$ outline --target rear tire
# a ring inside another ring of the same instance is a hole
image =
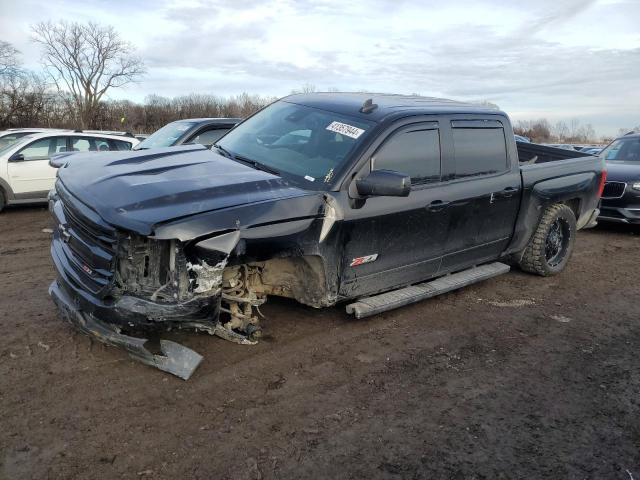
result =
[[[1,213],[4,209],[6,205],[6,199],[4,191],[0,188],[0,211]]]
[[[525,250],[519,264],[520,268],[525,271],[543,276],[550,276],[560,273],[565,267],[573,251],[577,231],[575,215],[569,207],[563,204],[556,204],[547,208],[543,213],[535,232]]]

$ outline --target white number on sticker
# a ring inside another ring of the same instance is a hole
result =
[[[334,121],[330,125],[326,127],[326,130],[332,131],[355,139],[359,138],[363,134],[365,130],[358,128],[354,126],[339,122]]]

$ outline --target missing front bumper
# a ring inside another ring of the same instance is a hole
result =
[[[106,344],[123,348],[134,358],[146,364],[175,375],[187,381],[204,358],[194,351],[177,343],[167,340],[160,340],[161,355],[150,352],[145,346],[148,340],[123,334],[117,326],[101,321],[92,314],[83,312],[74,308],[73,302],[56,281],[50,285],[49,292],[63,318],[82,332]]]
[[[102,320],[92,313],[82,310],[82,303],[98,312],[104,313],[104,308],[100,309],[69,294],[57,279],[49,286],[49,293],[63,318],[83,333],[108,345],[124,348],[132,357],[146,364],[188,380],[204,358],[193,350],[170,340],[160,340],[160,349],[163,354],[155,354],[148,350],[145,345],[150,340],[123,334],[120,325],[128,323],[135,325],[131,320],[142,313],[134,308],[126,311],[128,320],[124,321],[122,308],[114,308],[111,313],[118,318],[118,324],[110,323]],[[216,320],[206,320],[190,317],[185,314],[202,311],[197,308],[191,311],[182,306],[177,310],[165,311],[147,310],[146,313],[157,314],[157,320],[171,318],[173,322],[167,322],[177,329],[186,329],[204,332],[232,342],[244,345],[254,345],[256,342],[222,325]],[[136,308],[149,307],[143,300]]]

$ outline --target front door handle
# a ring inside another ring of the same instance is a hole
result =
[[[437,200],[433,201],[426,207],[428,211],[435,212],[437,212],[443,210],[449,206],[450,202],[446,201]]]
[[[518,191],[516,188],[512,187],[508,187],[503,190],[499,192],[499,194],[500,196],[508,198],[514,195]]]

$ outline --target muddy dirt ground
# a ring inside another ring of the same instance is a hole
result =
[[[206,358],[188,383],[130,360],[123,351],[92,342],[58,319],[46,290],[54,275],[49,256],[49,216],[44,208],[13,208],[0,215],[0,479],[107,479],[111,478],[152,479],[392,478],[447,479],[640,479],[640,230],[610,226],[580,233],[570,267],[560,276],[546,279],[515,272],[448,295],[365,320],[351,320],[340,307],[318,311],[287,301],[271,301],[264,307],[268,337],[256,346],[240,346],[201,334],[169,334]]]

